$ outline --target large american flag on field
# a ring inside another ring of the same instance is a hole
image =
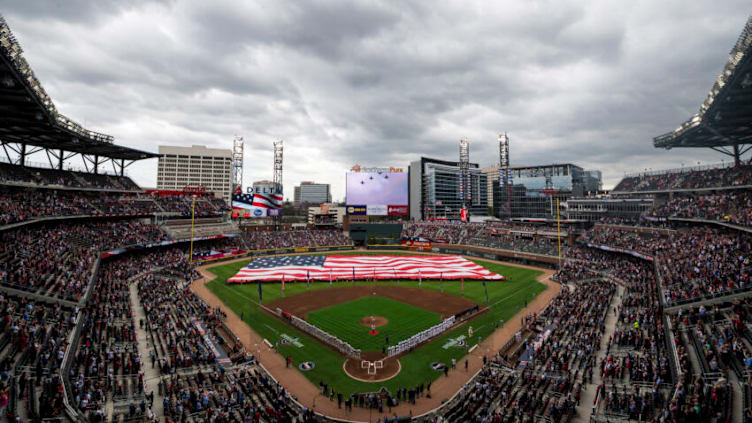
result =
[[[459,256],[448,255],[432,256],[366,255],[333,255],[327,256],[299,255],[297,256],[282,256],[258,258],[254,260],[229,279],[228,283],[240,283],[256,281],[275,281],[284,279],[288,281],[301,280],[316,280],[327,281],[331,280],[396,279],[465,279],[504,280],[503,276],[496,274],[473,262]]]

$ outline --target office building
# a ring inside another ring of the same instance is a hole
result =
[[[494,213],[498,218],[555,218],[557,213],[557,200],[560,204],[572,197],[583,197],[589,194],[597,192],[601,187],[600,171],[585,171],[579,166],[569,163],[522,167],[516,166],[510,169],[510,181],[512,185],[509,194],[500,188],[498,180],[492,181],[494,193],[493,199]],[[507,209],[507,197],[512,199]],[[508,215],[507,210],[511,212],[511,216]]]
[[[164,190],[182,190],[186,187],[198,187],[202,186],[219,198],[230,199],[232,187],[232,149],[215,149],[200,145],[194,145],[190,147],[158,146],[159,157],[158,164],[157,189]]]
[[[493,197],[493,181],[499,179],[500,164],[496,163],[484,168],[481,171],[486,175],[487,185],[487,198],[490,205],[494,204]]]
[[[331,203],[331,193],[329,184],[321,184],[307,181],[303,181],[300,185],[294,187],[294,203],[297,207],[302,204],[316,204]]]
[[[459,163],[422,157],[419,161],[411,162],[408,175],[409,213],[411,219],[420,220],[435,218],[445,219],[459,219],[462,206],[464,201],[470,215],[483,216],[488,216],[488,201],[487,178],[486,174],[482,172],[477,163],[469,163],[469,183],[460,190],[460,174]]]

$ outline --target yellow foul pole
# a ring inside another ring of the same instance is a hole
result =
[[[193,243],[194,233],[195,211],[195,207],[196,197],[197,196],[193,195],[192,200],[192,211],[191,228],[190,253],[189,260],[192,264],[193,262]]]
[[[561,266],[561,248],[560,227],[560,216],[559,205],[559,201],[558,197],[556,201],[557,213],[557,240],[558,252],[559,266]]]

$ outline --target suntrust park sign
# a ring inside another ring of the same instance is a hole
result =
[[[402,173],[404,172],[403,168],[389,167],[362,167],[356,163],[350,170],[352,172],[356,172],[379,173]]]

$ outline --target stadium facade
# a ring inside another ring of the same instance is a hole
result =
[[[639,217],[654,207],[654,198],[603,198],[589,197],[587,198],[571,198],[561,205],[561,213],[571,220],[583,220],[597,222],[607,219],[624,219],[630,221],[638,221]]]
[[[511,218],[556,218],[556,201],[563,202],[573,196],[580,197],[600,191],[602,184],[600,170],[585,170],[581,167],[570,163],[522,167],[513,167],[510,171],[512,184],[511,197]],[[506,201],[508,194],[500,189],[498,178],[491,182],[493,189],[493,205],[494,213],[497,217],[505,218],[508,216],[501,216],[502,202]]]
[[[232,149],[215,149],[200,145],[194,145],[190,147],[159,146],[159,153],[157,183],[157,188],[161,190],[181,190],[187,186],[195,187],[202,186],[219,198],[230,199],[232,187]]]
[[[416,220],[435,218],[459,219],[463,201],[460,194],[459,181],[460,170],[458,162],[447,161],[422,157],[421,159],[410,163],[408,175],[409,185],[409,215],[411,219]],[[488,216],[488,205],[487,176],[479,167],[477,163],[469,163],[469,170],[470,175],[469,200],[465,201],[470,215],[483,216]]]

